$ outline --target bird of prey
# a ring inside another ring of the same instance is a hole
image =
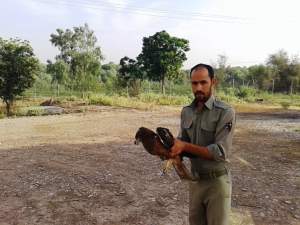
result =
[[[163,169],[163,174],[173,166],[178,175],[182,179],[193,180],[192,176],[186,167],[183,162],[183,156],[193,157],[195,156],[182,154],[174,158],[170,158],[170,150],[174,143],[174,138],[171,132],[166,128],[158,127],[156,130],[157,133],[149,129],[144,127],[140,127],[137,132],[135,136],[135,144],[139,144],[139,142],[142,142],[143,146],[146,150],[150,154],[159,156],[163,161],[167,159],[167,161]]]

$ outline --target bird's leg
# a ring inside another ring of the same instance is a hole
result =
[[[189,171],[184,164],[181,158],[179,157],[181,156],[179,156],[175,158],[173,162],[173,167],[174,165],[175,170],[180,178],[186,180],[195,180],[195,178],[191,175]]]
[[[173,164],[173,159],[168,159],[165,163],[162,170],[162,175],[166,174],[166,172],[170,170],[172,168]]]

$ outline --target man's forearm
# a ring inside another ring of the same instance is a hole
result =
[[[183,151],[187,153],[191,153],[192,154],[200,157],[204,159],[210,160],[214,160],[213,156],[209,151],[207,147],[200,146],[196,145],[186,142],[184,142],[184,144]]]

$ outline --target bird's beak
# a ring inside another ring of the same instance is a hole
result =
[[[137,145],[139,144],[139,140],[137,139],[135,139],[134,144]]]

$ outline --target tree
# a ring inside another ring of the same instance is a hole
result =
[[[268,67],[269,65],[272,72],[272,76],[274,80],[275,86],[274,84],[274,89],[275,91],[288,92],[290,86],[289,69],[289,59],[288,54],[284,50],[280,50],[279,52],[270,55],[267,61]]]
[[[241,85],[245,86],[245,82],[247,78],[248,74],[248,69],[245,67],[235,66],[237,67],[231,67],[227,69],[228,76],[226,76],[226,83],[229,83],[234,88]]]
[[[254,65],[249,67],[248,70],[248,79],[251,84],[252,82],[252,86],[255,88],[257,88],[267,90],[271,89],[272,85],[272,80],[270,71],[268,67],[264,65],[260,64],[261,65]]]
[[[179,76],[180,72],[183,62],[187,59],[185,52],[189,50],[189,44],[188,40],[182,39],[175,37],[170,36],[166,31],[156,32],[153,36],[143,38],[143,42],[142,53],[138,56],[137,60],[142,66],[142,67],[146,72],[149,79],[155,81],[160,81],[162,93],[165,94],[165,82],[166,78],[171,80]]]
[[[105,83],[112,79],[116,77],[119,69],[119,65],[112,63],[114,62],[110,62],[101,66],[101,71],[100,78],[101,82]]]
[[[138,95],[140,87],[141,86],[139,81],[143,78],[143,72],[140,65],[137,61],[126,56],[120,59],[120,66],[118,76],[121,86],[126,87],[131,89],[130,91],[130,95]]]
[[[32,88],[29,89],[29,91],[34,91],[35,96],[38,94],[36,93],[44,92],[42,93],[47,93],[51,92],[52,88],[51,81],[52,83],[52,76],[48,73],[47,72],[47,65],[42,63],[40,63],[39,66],[39,72],[34,77],[34,83],[32,87]]]
[[[216,74],[218,81],[218,85],[222,87],[224,86],[226,80],[231,79],[229,76],[229,78],[227,77],[228,73],[229,66],[227,65],[228,57],[225,55],[218,55],[217,63]]]
[[[300,65],[299,58],[296,56],[292,58],[288,68],[290,84],[290,94],[293,94],[295,89],[296,90],[297,90],[297,86],[300,80]]]
[[[51,75],[52,79],[51,83],[54,84],[56,84],[57,88],[57,93],[59,93],[59,85],[64,85],[68,83],[69,81],[68,75],[69,69],[68,65],[62,60],[60,59],[53,63],[49,60],[47,62],[47,73],[49,73]]]
[[[33,50],[28,41],[22,41],[18,39],[14,39],[6,40],[0,38],[0,97],[6,105],[6,111],[8,116],[10,115],[10,111],[16,96],[20,95],[28,88],[32,87],[34,81],[34,77],[38,72],[39,68],[39,64],[38,60],[34,55]]]
[[[69,77],[73,87],[74,86],[78,89],[83,91],[88,90],[92,88],[98,83],[98,79],[100,75],[101,67],[101,61],[103,58],[100,47],[96,45],[97,39],[93,31],[89,28],[88,24],[83,25],[85,26],[75,27],[74,26],[73,30],[67,29],[65,31],[61,29],[57,29],[57,34],[51,34],[50,42],[60,50],[60,54],[56,56],[56,60],[63,60],[69,67]]]

